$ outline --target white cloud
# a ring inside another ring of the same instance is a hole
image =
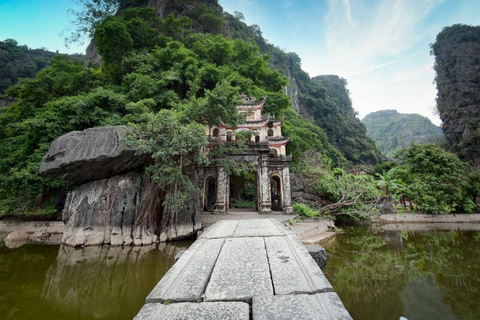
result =
[[[427,18],[442,0],[380,0],[373,2],[339,0],[328,0],[328,9],[324,18],[324,35],[318,35],[318,43],[324,43],[327,48],[318,48],[314,58],[312,50],[305,55],[300,55],[304,61],[303,66],[311,75],[324,74],[337,74],[347,79],[354,106],[362,116],[377,110],[395,108],[400,112],[417,112],[427,116],[436,123],[440,123],[438,116],[432,114],[431,109],[435,102],[436,89],[432,82],[434,73],[431,67],[433,59],[429,55],[429,44],[435,36],[433,29],[423,27]]]

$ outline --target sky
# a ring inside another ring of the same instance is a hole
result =
[[[430,55],[430,44],[434,42],[437,34],[445,27],[458,23],[480,25],[480,0],[261,0],[219,0],[225,11],[232,13],[236,11],[243,13],[246,23],[258,25],[269,42],[288,52],[296,52],[302,60],[302,69],[310,75],[335,74],[346,79],[354,107],[362,118],[370,112],[387,109],[395,109],[401,113],[417,113],[428,117],[438,126],[441,122],[435,111],[436,88],[434,83],[435,73],[433,69],[434,57]],[[11,38],[32,48],[45,48],[49,50],[70,53],[84,52],[88,43],[72,45],[67,50],[63,40],[68,33],[68,27],[74,17],[67,10],[79,8],[74,0],[0,0],[0,40]]]

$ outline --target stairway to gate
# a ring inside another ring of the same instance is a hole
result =
[[[136,316],[136,320],[165,319],[334,319],[352,319],[321,270],[296,236],[281,224],[272,219],[253,219],[251,220],[225,220],[217,222],[206,230],[181,257],[159,282],[146,299],[146,303]]]

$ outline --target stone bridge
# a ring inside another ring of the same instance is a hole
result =
[[[272,219],[257,219],[255,220],[224,220],[218,222],[206,230],[200,237],[181,257],[160,281],[146,299],[146,303],[136,316],[135,320],[166,319],[347,319],[352,319],[319,267],[299,240],[291,231]]]

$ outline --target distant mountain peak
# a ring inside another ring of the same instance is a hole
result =
[[[373,112],[364,117],[362,121],[365,125],[367,130],[367,135],[375,141],[380,150],[389,157],[393,156],[394,152],[403,147],[407,147],[414,143],[426,144],[429,143],[443,143],[445,138],[442,129],[434,124],[427,118],[418,114],[404,114],[392,109]]]

